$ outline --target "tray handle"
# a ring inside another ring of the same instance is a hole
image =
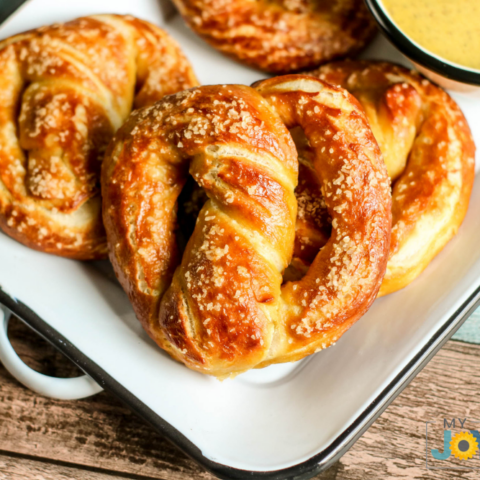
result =
[[[14,377],[26,387],[44,396],[62,400],[70,400],[79,399],[91,396],[104,390],[88,375],[84,375],[74,378],[56,378],[42,374],[32,369],[22,361],[13,348],[8,337],[7,329],[11,313],[7,308],[0,304],[0,360],[4,366],[10,373]]]

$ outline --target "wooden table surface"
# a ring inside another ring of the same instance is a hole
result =
[[[140,479],[192,480],[214,478],[145,424],[110,394],[103,393],[87,399],[75,401],[56,401],[37,395],[22,387],[0,365],[0,479],[17,480],[110,480],[123,478]],[[326,480],[350,480],[425,479],[478,478],[478,473],[472,471],[458,472],[425,470],[425,420],[445,416],[460,416],[480,417],[480,346],[450,341],[338,463],[315,478]],[[10,338],[20,356],[32,367],[46,374],[57,376],[75,376],[79,372],[66,359],[17,320],[11,320],[10,325]]]

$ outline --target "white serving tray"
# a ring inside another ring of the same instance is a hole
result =
[[[413,284],[401,291],[376,301],[370,310],[335,346],[297,363],[274,366],[245,374],[222,383],[212,378],[198,374],[174,362],[149,339],[136,319],[126,296],[109,271],[107,263],[83,263],[62,259],[30,250],[0,233],[0,301],[51,342],[103,386],[117,395],[173,442],[215,474],[224,479],[262,478],[277,479],[308,478],[328,466],[344,453],[461,324],[480,298],[480,185],[477,179],[467,217],[458,234]],[[169,4],[154,0],[30,0],[0,27],[0,38],[31,28],[94,13],[130,13],[163,26],[178,40],[193,65],[201,83],[251,83],[266,75],[240,65],[216,52],[188,30]],[[408,63],[380,35],[362,56]],[[480,146],[480,102],[456,96],[469,121]]]

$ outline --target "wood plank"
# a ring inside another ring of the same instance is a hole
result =
[[[480,396],[478,395],[480,383],[480,346],[464,344],[450,341],[432,360],[429,364],[404,391],[340,461],[337,478],[343,480],[364,480],[367,473],[369,479],[389,479],[428,480],[465,479],[478,478],[478,471],[438,470],[427,470],[425,463],[425,422],[443,417],[480,418]]]
[[[162,479],[210,479],[214,478],[153,430],[111,395],[104,393],[78,401],[58,401],[37,395],[21,386],[1,366],[0,371],[0,451],[13,452],[116,472]],[[43,373],[58,376],[74,376],[80,372],[68,360],[17,320],[11,320],[9,331],[13,346],[25,362]]]
[[[7,456],[0,454],[0,479],[3,480],[123,480],[121,476],[106,474],[55,464],[38,461],[30,459]]]
[[[42,465],[47,461],[62,462],[71,467],[95,469],[97,473],[89,472],[88,478],[95,480],[104,472],[125,476],[172,480],[214,479],[149,427],[111,396],[105,393],[81,401],[69,402],[46,399],[23,388],[0,367],[0,450],[4,454],[26,455],[42,459]],[[480,418],[480,400],[477,395],[480,378],[480,347],[450,341],[427,367],[334,467],[316,478],[324,480],[353,480],[365,478],[383,480],[391,478],[444,480],[452,478],[452,471],[429,471],[425,469],[425,421],[433,418],[466,416]],[[16,320],[11,327],[12,340],[18,352],[31,366],[51,375],[72,376],[79,372],[68,361]],[[475,472],[455,472],[454,478],[475,478]]]

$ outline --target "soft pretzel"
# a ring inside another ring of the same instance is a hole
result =
[[[311,77],[294,75],[267,80],[256,85],[256,90],[243,86],[204,86],[164,98],[154,106],[133,113],[109,146],[102,169],[102,187],[104,218],[114,268],[144,328],[161,347],[190,368],[222,378],[273,363],[297,360],[335,342],[368,308],[376,296],[385,270],[390,236],[391,209],[388,178],[381,154],[358,102],[344,90]],[[302,126],[315,153],[314,166],[321,176],[327,205],[333,219],[333,232],[325,248],[318,255],[302,281],[282,285],[282,275],[292,256],[297,208],[294,191],[297,180],[297,153],[286,127]],[[189,172],[210,198],[200,211],[194,231],[181,258],[175,239],[177,199]]]
[[[190,66],[177,45],[164,31],[146,22],[129,16],[99,15],[41,28],[9,38],[0,43],[0,189],[0,228],[20,242],[35,249],[77,259],[101,258],[107,255],[106,239],[101,219],[101,204],[99,192],[99,171],[104,152],[115,131],[129,115],[133,104],[137,107],[151,104],[163,96],[195,85],[196,81]]]
[[[257,0],[173,0],[188,25],[198,34],[214,47],[226,54],[254,67],[273,73],[286,73],[315,67],[329,60],[356,53],[364,47],[375,31],[374,22],[362,0]]]
[[[442,90],[415,72],[390,63],[366,61],[345,61],[332,63],[309,73],[330,83],[344,87],[358,99],[364,108],[373,132],[383,153],[393,186],[392,201],[393,224],[391,245],[387,270],[380,292],[380,296],[399,290],[413,281],[456,233],[466,214],[473,182],[475,146],[466,120],[456,103]],[[312,155],[305,146],[300,148],[304,158],[297,191],[298,201],[303,207],[299,213],[295,252],[292,264],[298,275],[289,274],[295,278],[306,269],[329,235],[330,225],[321,190],[314,172],[308,166],[308,157]]]

